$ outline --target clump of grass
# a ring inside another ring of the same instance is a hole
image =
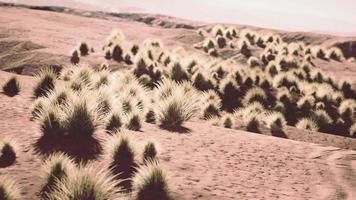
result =
[[[111,55],[112,59],[118,62],[120,62],[124,59],[123,57],[123,53],[124,55],[123,49],[119,44],[115,44],[112,49],[112,51]]]
[[[0,199],[3,200],[19,200],[23,199],[23,196],[21,194],[21,189],[18,185],[14,180],[13,177],[1,176],[0,177]]]
[[[315,98],[312,96],[306,96],[302,97],[302,98],[298,100],[297,105],[297,106],[303,114],[308,114],[314,106],[315,104]]]
[[[250,115],[245,117],[244,119],[244,123],[246,127],[246,130],[252,132],[258,133],[260,132],[260,128],[261,124],[260,120],[257,114],[258,113],[251,113]]]
[[[250,57],[251,56],[251,52],[249,48],[250,48],[249,46],[249,42],[245,40],[240,39],[238,43],[238,47],[241,53],[242,54],[246,57]]]
[[[210,56],[217,57],[218,55],[218,54],[217,50],[212,48],[213,49],[209,49],[208,52],[208,53]]]
[[[354,95],[356,95],[356,93],[352,90],[352,86],[351,82],[346,80],[342,80],[339,84],[339,88],[343,93],[346,99],[347,98],[354,98]]]
[[[120,190],[116,187],[119,183],[106,169],[90,166],[85,166],[81,165],[78,169],[76,169],[70,177],[59,182],[53,191],[48,194],[48,199],[65,200],[71,199],[80,200],[96,200],[119,199],[121,198]]]
[[[170,200],[172,199],[170,190],[167,178],[165,174],[162,170],[159,165],[157,161],[146,162],[148,163],[138,169],[133,179],[133,195],[135,200],[150,200],[154,199],[165,200]]]
[[[214,40],[210,38],[206,38],[208,39],[205,39],[203,45],[204,51],[208,53],[209,50],[211,49],[215,49],[216,45]]]
[[[105,124],[105,130],[110,133],[114,133],[118,131],[119,131],[123,124],[122,116],[121,116],[120,112],[116,111],[113,111],[108,115],[107,120]]]
[[[225,129],[226,128],[232,128],[233,126],[233,120],[231,115],[229,114],[227,114],[223,116],[222,119],[222,123]]]
[[[5,167],[10,165],[14,163],[16,159],[16,152],[14,147],[10,142],[4,141],[0,141],[0,166]]]
[[[78,49],[80,53],[81,56],[85,56],[89,55],[89,52],[91,48],[88,42],[84,41],[79,44]]]
[[[240,89],[240,88],[233,77],[227,77],[221,81],[219,86],[221,95],[222,103],[222,108],[228,110],[226,111],[231,111],[240,105],[241,102],[240,101],[242,95]]]
[[[20,84],[16,77],[14,76],[12,76],[2,84],[2,89],[4,94],[8,96],[12,97],[16,95],[20,92]]]
[[[156,113],[152,108],[148,110],[145,115],[145,121],[148,123],[155,123],[156,121]]]
[[[320,58],[321,59],[325,59],[323,60],[327,59],[326,54],[326,50],[322,47],[316,47],[318,46],[314,47],[313,52],[314,50],[314,57]]]
[[[319,130],[319,126],[318,126],[317,122],[310,118],[303,118],[299,120],[296,125],[296,128],[301,129],[313,131],[317,131]]]
[[[126,121],[127,119],[126,126],[129,130],[138,131],[141,129],[142,125],[142,118],[140,114],[137,113],[139,112],[132,112],[126,116]]]
[[[247,60],[249,61],[247,61],[249,66],[252,68],[254,68],[260,66],[260,63],[258,58],[252,56]]]
[[[356,123],[355,123],[350,127],[349,131],[349,135],[352,137],[356,137]]]
[[[215,36],[223,36],[224,34],[223,35],[224,31],[224,27],[220,25],[215,25],[217,26],[214,26],[212,30],[212,34]]]
[[[246,105],[250,104],[251,103],[256,101],[262,104],[262,105],[266,105],[267,103],[267,96],[265,92],[262,88],[261,88],[256,87],[249,90],[248,90],[243,99],[243,104]]]
[[[75,65],[79,63],[80,61],[79,53],[77,49],[74,49],[71,54],[71,58],[70,59],[71,63]]]
[[[180,62],[174,62],[172,66],[171,65],[170,73],[170,77],[171,79],[176,81],[179,82],[184,80],[188,80],[188,75],[185,69],[181,64]]]
[[[46,94],[54,89],[57,78],[57,76],[53,69],[51,68],[45,68],[41,70],[40,71],[36,77],[36,83],[33,89],[33,96],[37,98],[46,95]]]
[[[157,158],[157,149],[155,143],[151,141],[149,141],[145,144],[143,152],[143,161],[146,162],[150,161],[158,159]]]
[[[61,153],[54,153],[49,156],[45,161],[43,166],[43,174],[42,176],[45,182],[45,183],[42,190],[43,195],[46,196],[55,189],[58,183],[63,181],[73,175],[73,170],[75,169],[75,165],[74,160],[65,154]]]
[[[225,37],[223,36],[219,36],[221,35],[217,36],[216,40],[219,48],[223,48],[226,47],[227,42],[226,41]]]
[[[45,109],[41,110],[39,116],[38,123],[42,132],[45,137],[56,137],[63,136],[65,131],[64,127],[63,126],[63,116],[61,111],[59,107],[58,106],[54,106],[47,109]]]
[[[126,189],[130,190],[132,185],[131,180],[132,176],[134,175],[135,169],[137,165],[135,159],[136,155],[136,151],[130,137],[126,134],[122,132],[118,132],[110,137],[107,142],[105,147],[106,151],[106,155],[110,162],[110,169],[118,178],[124,180],[119,184]]]
[[[192,78],[193,82],[193,85],[198,89],[203,91],[208,90],[213,88],[213,85],[211,81],[207,78],[205,74],[199,71],[197,71]]]
[[[335,47],[333,47],[329,49],[327,53],[327,57],[330,59],[341,62],[345,60],[345,58],[342,52],[339,48]]]
[[[354,114],[356,110],[356,103],[355,101],[350,99],[346,99],[341,102],[339,108],[338,107],[338,112],[340,116],[346,123],[350,123],[354,117]]]
[[[198,111],[198,107],[197,102],[198,101],[196,92],[190,84],[189,89],[185,88],[183,84],[172,83],[168,81],[162,81],[157,87],[156,91],[159,96],[159,103],[157,103],[157,118],[161,126],[169,128],[180,127],[184,122],[188,120]]]
[[[264,120],[267,126],[271,131],[273,133],[277,133],[282,131],[286,124],[286,121],[282,113],[278,112],[271,112],[273,113],[269,113],[265,116],[265,120]]]

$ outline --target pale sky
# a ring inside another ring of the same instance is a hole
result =
[[[4,0],[7,1],[21,3],[27,3],[45,5],[59,5],[88,9],[95,9],[113,12],[145,12],[162,14],[206,22],[246,24],[255,26],[295,31],[312,31],[356,35],[356,0],[297,0],[293,1],[285,0],[46,0]]]

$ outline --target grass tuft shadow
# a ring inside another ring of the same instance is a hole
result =
[[[276,131],[271,131],[272,136],[283,138],[286,138],[287,140],[288,137],[283,130],[274,130]]]
[[[162,130],[163,129],[167,130],[171,132],[175,132],[183,134],[186,133],[190,133],[191,131],[192,130],[186,127],[180,126],[167,126],[161,125],[159,126]]]

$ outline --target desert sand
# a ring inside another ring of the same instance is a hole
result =
[[[172,185],[172,190],[176,199],[201,199],[205,200],[218,198],[223,200],[238,199],[356,199],[356,139],[322,133],[305,131],[287,126],[286,134],[288,139],[211,126],[201,119],[195,118],[184,125],[189,129],[186,133],[171,132],[161,129],[156,125],[145,123],[141,132],[128,131],[138,141],[147,138],[152,138],[160,144],[160,152],[159,156],[163,169],[167,171]],[[15,164],[5,168],[0,168],[0,176],[5,174],[18,180],[23,188],[24,200],[38,199],[41,186],[40,168],[44,156],[36,150],[36,143],[41,134],[37,124],[30,120],[30,106],[33,101],[31,92],[34,82],[33,73],[42,66],[54,66],[61,68],[69,63],[70,51],[78,42],[84,39],[88,41],[94,46],[95,52],[82,61],[96,67],[105,61],[101,47],[107,36],[113,28],[120,28],[129,40],[140,43],[147,38],[160,38],[168,48],[183,47],[188,51],[204,54],[191,45],[201,43],[203,39],[195,32],[198,27],[210,27],[214,25],[161,16],[135,14],[114,16],[101,13],[68,10],[56,12],[45,10],[30,9],[22,7],[0,7],[0,80],[11,77],[12,72],[16,72],[22,87],[20,94],[10,98],[0,93],[0,138],[8,138],[17,142],[18,154]],[[356,55],[356,37],[344,37],[311,33],[292,33],[274,30],[265,30],[249,27],[260,31],[280,33],[285,40],[302,41],[312,44],[322,44],[328,46],[337,44],[341,48],[345,48],[344,55]],[[317,64],[321,69],[334,74],[338,78],[347,78],[356,83],[356,63],[326,62],[318,59]],[[112,62],[112,68],[122,70],[124,67]],[[99,156],[91,161],[100,164],[102,160]],[[225,52],[224,56],[234,55],[234,52]]]

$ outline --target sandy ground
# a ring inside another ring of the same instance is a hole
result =
[[[152,138],[160,144],[160,153],[159,158],[164,169],[168,172],[174,193],[178,199],[250,199],[356,199],[356,193],[354,189],[356,185],[356,151],[342,149],[334,147],[323,147],[319,145],[278,138],[218,127],[208,126],[203,121],[195,120],[185,125],[190,131],[184,134],[165,131],[161,129],[156,125],[144,124],[141,132],[131,132],[134,139],[138,142]],[[35,144],[40,136],[40,131],[34,122],[30,120],[29,106],[32,102],[31,93],[32,77],[19,76],[22,86],[21,94],[11,98],[0,93],[0,138],[9,138],[17,141],[18,155],[16,163],[6,168],[0,168],[0,175],[6,174],[18,181],[23,188],[23,194],[26,200],[36,199],[43,182],[40,178],[40,169],[43,156],[35,151]],[[11,74],[6,72],[0,72],[0,78],[3,79]],[[91,162],[101,162],[100,158]]]
[[[156,125],[144,124],[141,132],[132,132],[132,136],[139,142],[150,137],[160,143],[161,149],[159,157],[163,167],[170,175],[171,185],[177,199],[220,199],[224,200],[243,199],[356,199],[356,151],[344,149],[356,149],[356,140],[332,135],[302,131],[288,126],[286,133],[291,140],[210,126],[206,122],[196,119],[187,123],[188,133],[176,133],[163,130]],[[94,65],[103,62],[101,46],[112,29],[121,28],[130,41],[141,42],[147,38],[161,38],[167,47],[182,46],[188,50],[201,53],[192,47],[192,44],[199,43],[203,38],[197,35],[193,29],[167,28],[135,21],[127,18],[107,17],[105,19],[53,12],[33,10],[22,8],[10,8],[0,7],[0,68],[8,71],[22,69],[17,72],[24,74],[31,74],[39,67],[49,65],[65,65],[68,61],[69,51],[82,39],[86,39],[95,46],[96,52],[83,61]],[[6,168],[0,168],[0,175],[6,174],[18,181],[23,188],[23,194],[26,200],[38,199],[38,193],[43,182],[40,178],[40,169],[43,155],[35,151],[35,144],[40,136],[40,131],[34,122],[30,120],[29,108],[32,102],[31,93],[33,78],[29,76],[18,75],[22,86],[21,94],[11,98],[0,93],[0,139],[9,138],[17,141],[18,155],[16,163]],[[355,81],[356,73],[356,65],[319,61],[323,69],[341,78],[350,78]],[[321,43],[330,44],[334,42],[347,41],[356,39],[301,33],[297,34],[302,34],[313,43]],[[0,80],[7,78],[12,74],[0,70]],[[295,35],[285,33],[284,37],[294,38]],[[101,159],[91,161],[101,163]],[[318,144],[306,143],[313,142]]]

